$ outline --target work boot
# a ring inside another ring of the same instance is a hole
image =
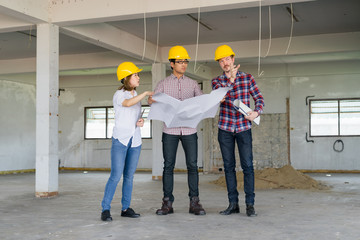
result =
[[[172,207],[172,204],[173,202],[169,200],[169,197],[165,197],[163,198],[162,207],[156,211],[156,214],[159,215],[165,215],[174,213],[174,211]]]
[[[195,196],[191,198],[190,201],[189,213],[191,213],[197,215],[205,215],[206,213],[202,206],[199,202],[199,198],[196,196]]]
[[[239,213],[240,211],[240,209],[238,203],[234,202],[230,202],[228,208],[222,211],[220,211],[220,214],[223,215],[229,215],[233,213]]]
[[[257,213],[256,213],[253,205],[246,205],[246,212],[247,216],[252,217],[258,216],[257,215]]]

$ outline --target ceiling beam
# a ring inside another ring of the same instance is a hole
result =
[[[334,54],[348,52],[352,59],[360,59],[358,55],[360,52],[360,32],[354,32],[350,33],[324,34],[320,35],[293,37],[287,56],[285,53],[289,38],[272,39],[272,44],[268,57],[279,58],[291,57],[293,62],[304,62],[309,60],[305,56],[315,56],[318,54]],[[113,52],[108,51],[106,52],[85,54],[61,55],[59,60],[60,70],[96,69],[103,68],[115,67],[124,61],[131,61],[139,66],[150,65],[139,59]],[[197,68],[194,69],[195,58],[191,59],[191,63],[188,67],[188,72],[194,76],[197,75],[201,79],[207,79],[210,75],[210,69],[206,68],[202,64],[206,62],[214,62],[214,53],[219,44],[202,44],[198,46]],[[35,58],[22,59],[0,60],[0,74],[35,72]],[[241,42],[234,42],[224,43],[230,45],[234,51],[238,62],[242,64],[242,60],[255,59],[258,57],[258,41],[243,41]],[[159,53],[163,59],[167,59],[169,47],[163,47]],[[190,52],[196,52],[196,45],[185,45],[184,47]],[[264,39],[263,44],[263,51],[261,55],[264,57],[268,42]],[[341,38],[342,44],[338,43]],[[351,60],[349,57],[344,60]]]
[[[288,54],[286,54],[289,38],[276,38],[271,40],[271,47],[268,56],[292,56],[308,54],[331,53],[343,52],[360,51],[360,32],[352,32],[348,33],[324,34],[317,35],[293,37],[289,49]],[[259,56],[259,40],[251,40],[249,41],[227,42],[222,43],[202,44],[198,46],[198,57],[197,61],[214,61],[214,53],[218,45],[227,44],[232,47],[233,51],[235,52],[236,58],[255,58]],[[262,39],[261,56],[265,56],[268,47],[269,39]],[[161,50],[161,54],[164,59],[171,47],[163,47]],[[190,52],[196,52],[196,45],[183,45]],[[339,39],[341,39],[341,44],[339,44]]]
[[[50,2],[52,11],[51,12],[51,22],[60,26],[67,26],[94,23],[135,19],[140,19],[145,17],[157,17],[175,15],[194,13],[198,12],[199,7],[202,12],[206,12],[226,10],[237,8],[242,8],[255,7],[259,6],[259,0],[185,0],[175,5],[173,1],[165,0],[137,0],[129,1],[107,0],[90,0],[74,1],[52,0]],[[314,0],[261,0],[263,6],[312,1]]]
[[[110,25],[105,23],[100,23],[98,24],[90,24],[78,26],[64,27],[61,28],[60,31],[65,34],[70,36],[104,48],[112,51],[126,55],[133,58],[141,60],[148,63],[153,63],[156,53],[156,45],[150,42],[146,41],[144,47],[144,39],[138,37],[134,35],[128,33]]]
[[[59,56],[59,67],[60,71],[71,70],[78,70],[83,69],[87,70],[105,68],[116,68],[121,62],[126,61],[132,61],[135,65],[141,66],[142,62],[132,58],[112,52],[108,51],[108,52],[95,53],[79,54],[75,54],[63,55]],[[36,72],[36,58],[15,59],[5,60],[0,60],[0,75],[3,74],[28,73]]]
[[[0,33],[12,32],[19,31],[29,30],[30,28],[34,28],[37,27],[33,24],[19,19],[14,17],[9,16],[2,14],[0,14]]]
[[[0,7],[0,13],[7,15],[26,22],[35,24],[44,23],[49,21],[49,2],[51,1],[45,0],[37,0],[35,4],[33,0],[1,0]]]

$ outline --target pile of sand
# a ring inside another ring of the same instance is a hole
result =
[[[317,189],[321,190],[328,189],[329,187],[300,172],[295,170],[292,166],[288,165],[278,169],[273,168],[269,168],[262,170],[255,170],[255,189]],[[243,175],[242,171],[237,173],[238,189],[243,189]],[[212,182],[225,187],[226,187],[225,175]]]

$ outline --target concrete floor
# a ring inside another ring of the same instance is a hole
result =
[[[226,189],[209,183],[220,175],[206,175],[200,174],[200,200],[207,212],[206,216],[195,216],[188,213],[187,182],[186,174],[180,173],[175,175],[175,198],[174,207],[175,213],[167,216],[156,216],[155,211],[161,205],[162,191],[162,183],[158,181],[152,181],[150,173],[136,173],[135,178],[132,206],[137,212],[141,213],[141,217],[137,219],[120,218],[120,191],[115,195],[111,212],[114,220],[110,222],[101,222],[100,217],[100,203],[102,199],[104,187],[110,172],[62,172],[59,176],[60,188],[58,197],[51,199],[35,199],[34,194],[35,174],[0,175],[0,239],[140,239],[297,239],[360,239],[360,174],[332,174],[328,176],[324,174],[309,174],[314,178],[332,186],[331,190],[318,191],[290,189],[276,190],[262,190],[256,191],[256,209],[259,216],[252,218],[246,217],[244,209],[244,195],[241,191],[241,213],[223,216],[217,213],[227,206]]]

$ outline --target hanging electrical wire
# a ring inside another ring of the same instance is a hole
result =
[[[146,49],[146,14],[144,11],[144,42],[143,51],[142,60],[144,60]]]
[[[268,48],[267,52],[264,57],[265,59],[268,55],[271,47],[272,33],[271,18],[271,8],[269,5],[268,9],[269,15],[269,41]]]
[[[32,41],[32,25],[30,25],[29,41],[28,44],[27,48],[29,49],[31,45]]]
[[[194,73],[196,73],[199,69],[202,66],[200,65],[196,70],[197,61],[198,49],[199,35],[200,19],[200,6],[198,9],[198,14],[197,29],[197,33],[196,48],[195,56],[194,69]]]
[[[262,74],[265,72],[261,71],[261,0],[259,0],[259,41],[258,52],[259,50],[258,55],[258,76],[264,75]]]
[[[158,50],[159,40],[159,16],[157,19],[157,35],[156,48],[154,60],[154,64],[156,62]]]
[[[291,2],[291,28],[289,40],[287,48],[285,53],[287,56],[288,52],[288,51],[290,47],[293,33],[294,17],[293,10],[293,6]]]

